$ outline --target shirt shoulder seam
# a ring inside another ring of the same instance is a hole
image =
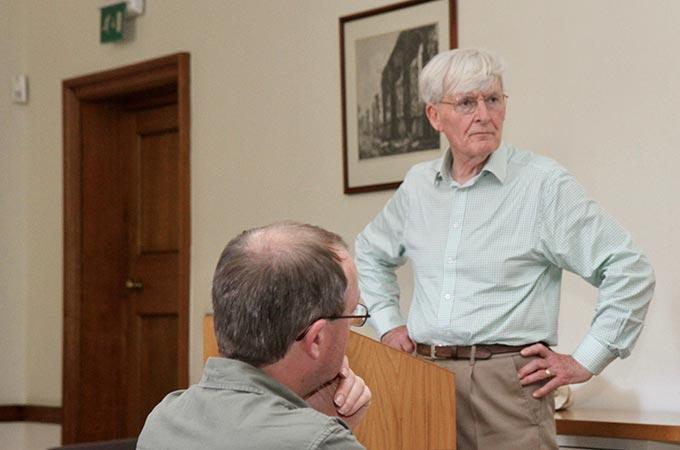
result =
[[[321,445],[331,434],[335,426],[339,426],[344,429],[351,434],[352,434],[350,430],[344,425],[344,423],[335,418],[329,417],[317,438],[310,443],[309,450],[314,450],[319,449]]]

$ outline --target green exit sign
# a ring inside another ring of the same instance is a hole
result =
[[[101,8],[100,39],[100,43],[104,43],[120,41],[123,39],[124,22],[126,13],[126,3],[124,2],[106,6]]]

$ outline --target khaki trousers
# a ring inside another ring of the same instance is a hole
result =
[[[531,394],[538,388],[539,384],[521,386],[517,374],[518,370],[532,359],[523,357],[518,353],[496,354],[486,360],[433,360],[435,364],[454,373],[456,386],[457,450],[529,450],[558,449],[554,416],[554,398],[552,393],[540,399],[534,399]]]

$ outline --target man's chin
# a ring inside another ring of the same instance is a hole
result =
[[[473,147],[477,153],[482,154],[489,154],[496,150],[500,145],[499,140],[490,137],[488,138],[483,138],[475,141]]]

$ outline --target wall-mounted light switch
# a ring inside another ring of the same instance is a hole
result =
[[[12,78],[12,98],[15,103],[20,103],[24,104],[28,102],[28,86],[27,77],[24,75],[13,75]]]

